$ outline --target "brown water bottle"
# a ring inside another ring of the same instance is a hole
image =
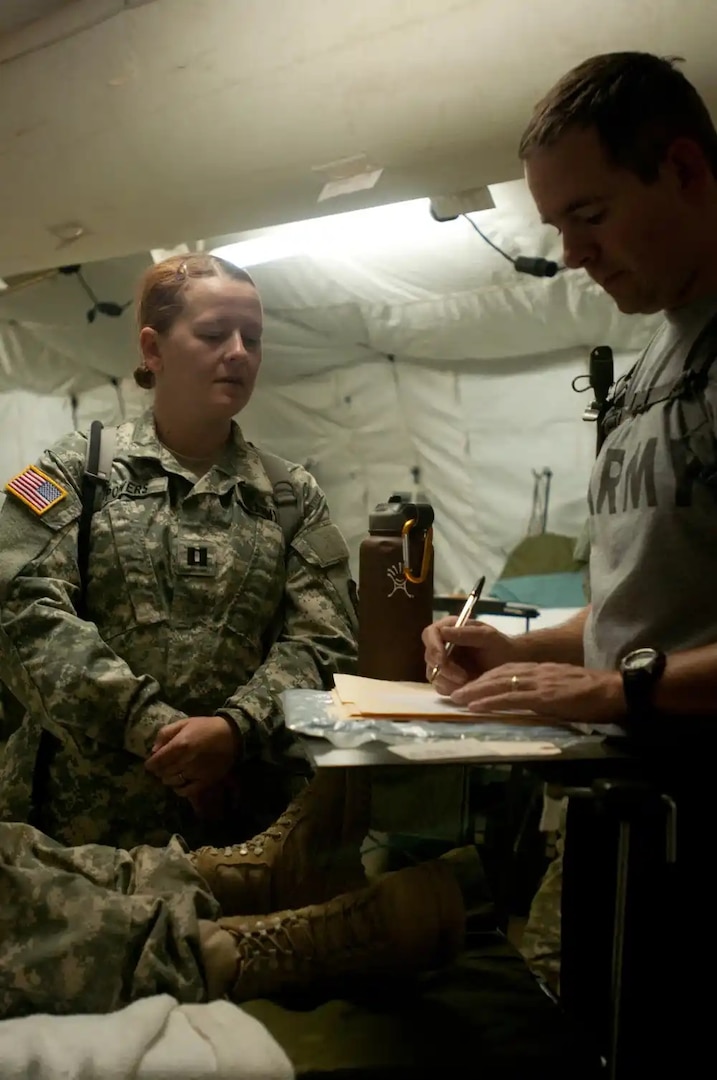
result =
[[[433,553],[432,540],[434,513],[429,503],[405,501],[400,495],[393,495],[387,503],[378,505],[369,518],[369,534],[360,545],[359,564],[359,674],[370,678],[405,681],[427,681],[421,632],[433,619]]]

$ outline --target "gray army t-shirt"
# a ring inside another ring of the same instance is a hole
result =
[[[625,417],[607,437],[592,474],[589,495],[591,556],[590,571],[592,611],[585,628],[585,665],[594,668],[614,668],[622,656],[633,648],[648,646],[672,652],[717,642],[717,446],[717,360],[710,369],[707,388],[690,400],[664,401],[682,372],[687,354],[706,324],[717,312],[717,296],[670,313],[641,358],[627,391],[626,407],[639,405],[647,393],[652,407]],[[697,367],[716,349],[717,329],[709,336],[714,345],[699,349]]]

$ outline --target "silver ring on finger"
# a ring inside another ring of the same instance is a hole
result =
[[[511,686],[511,690],[515,692],[519,690],[520,683],[520,679],[517,675],[513,675],[510,680]]]

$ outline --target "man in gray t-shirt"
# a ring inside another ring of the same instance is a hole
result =
[[[616,407],[606,420],[617,425],[607,438],[589,485],[592,605],[585,627],[584,661],[587,668],[614,669],[623,655],[636,648],[656,646],[668,654],[717,642],[717,477],[709,484],[710,472],[717,471],[714,407],[717,403],[717,365],[709,370],[710,379],[699,394],[680,396],[678,382],[700,331],[717,315],[717,297],[709,297],[667,313],[665,322],[641,358],[625,388],[623,409]],[[717,354],[717,325],[691,357],[691,369],[709,362]]]
[[[590,482],[590,604],[565,625],[510,638],[479,622],[456,630],[451,619],[442,619],[424,631],[427,669],[439,668],[436,690],[473,710],[523,708],[573,721],[618,723],[654,708],[672,713],[709,715],[717,705],[717,363],[708,370],[703,385],[684,376],[685,362],[695,372],[706,368],[717,349],[717,323],[704,335],[717,313],[717,133],[702,98],[671,62],[644,53],[615,53],[589,59],[562,78],[537,107],[519,146],[527,181],[541,217],[561,232],[566,268],[585,270],[625,313],[665,313],[665,320],[626,384],[618,384],[607,435]],[[450,641],[457,646],[448,660],[443,649]]]
[[[424,632],[428,673],[437,667],[436,690],[473,710],[523,708],[573,721],[609,723],[644,717],[651,708],[674,714],[715,715],[717,708],[717,363],[709,367],[717,348],[717,182],[717,133],[702,98],[671,62],[643,53],[619,53],[591,58],[563,77],[537,107],[519,147],[528,183],[541,217],[561,231],[566,268],[585,270],[625,313],[665,313],[665,320],[628,381],[615,387],[615,404],[606,418],[608,432],[590,482],[590,604],[565,625],[510,638],[479,622],[456,630],[453,619],[442,619]],[[560,956],[560,858],[550,868],[533,907],[521,948],[532,967],[557,982]],[[450,641],[457,646],[447,660],[444,646]]]

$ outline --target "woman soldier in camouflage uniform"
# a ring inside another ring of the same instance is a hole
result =
[[[210,839],[189,807],[203,813],[231,787],[238,768],[258,760],[281,729],[280,693],[291,687],[326,688],[336,672],[353,672],[356,659],[355,612],[350,599],[348,551],[338,528],[330,522],[325,496],[301,466],[283,463],[301,515],[291,543],[286,546],[264,460],[232,419],[250,400],[261,361],[262,305],[249,274],[209,254],[170,258],[146,271],[137,301],[142,361],[134,378],[155,393],[152,405],[139,420],[119,426],[109,482],[93,515],[84,619],[76,611],[83,592],[78,563],[78,528],[87,439],[75,431],[10,482],[0,517],[0,679],[9,689],[22,717],[8,744],[0,773],[0,818],[31,823],[62,843],[164,844],[179,831],[195,844]]]

